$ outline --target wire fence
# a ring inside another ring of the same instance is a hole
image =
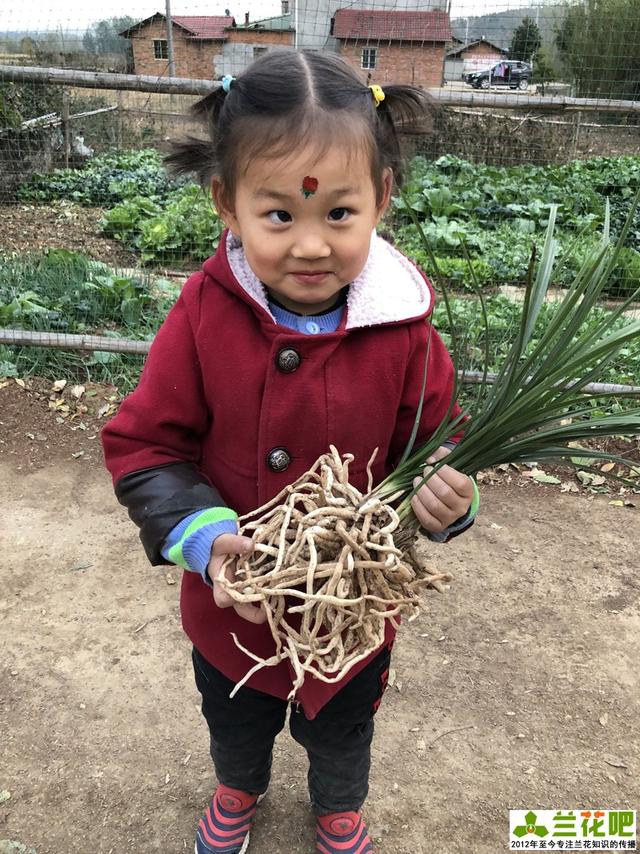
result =
[[[470,275],[487,291],[497,355],[515,334],[518,315],[517,295],[524,284],[532,246],[541,240],[551,205],[559,205],[557,288],[569,283],[600,233],[608,198],[614,239],[621,230],[634,191],[640,184],[640,20],[636,0],[576,0],[525,4],[512,0],[469,4],[420,0],[247,2],[248,10],[220,9],[217,15],[201,0],[161,12],[144,0],[132,0],[124,8],[113,2],[106,13],[81,15],[70,1],[30,13],[28,2],[4,15],[0,41],[0,282],[0,375],[47,369],[47,362],[20,333],[54,334],[83,337],[82,355],[70,357],[69,370],[132,385],[143,357],[129,359],[125,373],[117,347],[95,350],[105,338],[139,340],[145,349],[187,275],[214,251],[222,229],[206,195],[193,182],[172,179],[161,165],[166,140],[199,131],[188,108],[226,74],[237,74],[265,51],[310,49],[336,52],[350,63],[365,83],[410,83],[428,89],[437,108],[432,132],[406,142],[411,165],[405,192],[428,234],[442,276],[455,294],[462,327],[480,329],[477,306],[469,294]],[[640,214],[633,224],[606,294],[608,301],[626,297],[640,284]],[[399,204],[393,205],[380,230],[433,275],[433,269]],[[612,375],[612,383],[638,386],[640,352]],[[53,372],[61,371],[59,346],[49,346]],[[479,342],[468,340],[468,353],[477,352]]]

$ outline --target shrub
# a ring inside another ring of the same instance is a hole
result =
[[[625,299],[629,297],[640,288],[640,252],[630,248],[623,248],[620,253],[619,262],[614,270],[607,286],[607,293],[613,297]]]

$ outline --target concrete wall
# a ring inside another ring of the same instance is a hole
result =
[[[253,60],[262,47],[268,50],[292,48],[294,40],[294,32],[273,32],[241,29],[241,30],[228,30],[228,39],[223,45],[221,50],[214,59],[215,75],[219,77],[225,74],[237,75],[245,69]]]
[[[368,46],[359,41],[347,41],[340,44],[340,55],[350,63],[365,83],[369,81],[383,85],[385,82],[410,84],[426,87],[438,87],[442,85],[444,64],[444,44],[418,45],[386,43],[381,45],[370,45],[377,48],[376,68],[372,70],[362,69],[361,64],[362,49]]]
[[[462,78],[464,62],[459,58],[446,58],[444,66],[444,81],[449,82],[460,81]]]
[[[346,0],[291,0],[291,8],[294,13],[294,25],[297,31],[296,47],[301,48],[338,50],[337,41],[330,36],[330,22],[337,9],[359,7],[369,10],[396,11],[418,11],[423,12],[446,8],[445,0],[360,0],[355,4]]]

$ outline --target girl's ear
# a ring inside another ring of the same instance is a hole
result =
[[[219,178],[213,177],[211,181],[211,193],[217,213],[229,229],[235,234],[239,235],[239,227],[235,212],[228,207],[225,201],[225,196],[222,183]]]
[[[378,222],[384,215],[388,207],[390,200],[393,187],[393,171],[388,167],[386,167],[383,173],[382,185],[383,187],[383,196],[377,208]]]

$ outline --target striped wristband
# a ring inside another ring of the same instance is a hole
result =
[[[217,537],[224,533],[236,534],[238,529],[236,512],[226,507],[216,507],[204,510],[187,518],[174,529],[167,539],[169,548],[162,551],[169,561],[187,570],[199,572],[206,580],[206,571],[210,557],[212,544]]]

